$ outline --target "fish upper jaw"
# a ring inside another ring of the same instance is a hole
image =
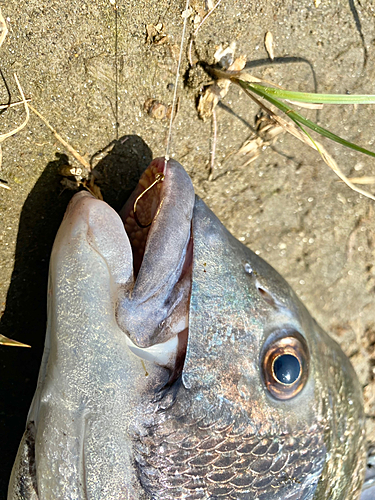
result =
[[[186,350],[191,285],[192,255],[191,223],[195,198],[194,189],[189,177],[181,165],[173,160],[169,161],[164,180],[147,189],[164,167],[164,158],[158,158],[152,162],[141,178],[137,187],[119,215],[104,202],[94,199],[89,193],[80,192],[72,200],[65,215],[66,229],[56,241],[56,248],[68,245],[70,237],[66,232],[82,231],[82,225],[87,226],[87,242],[105,259],[111,279],[118,326],[124,333],[130,350],[138,356],[173,370],[178,357]],[[138,221],[143,225],[152,220],[150,227],[144,228],[139,226],[134,215],[134,201],[144,191],[137,204]]]
[[[132,352],[145,359],[151,360],[174,371],[178,357],[181,362],[186,350],[191,285],[192,255],[191,223],[195,199],[194,189],[189,177],[181,165],[172,159],[168,163],[164,181],[157,183],[148,190],[158,174],[163,172],[165,158],[158,158],[153,161],[140,179],[138,186],[120,213],[133,251],[135,279],[133,287],[120,289],[116,315],[119,326],[134,344],[131,348]],[[137,210],[138,222],[134,216],[134,201],[142,192],[145,194],[137,201]],[[139,227],[139,220],[143,226],[152,221],[150,227],[145,228]],[[180,362],[179,371],[183,368]]]

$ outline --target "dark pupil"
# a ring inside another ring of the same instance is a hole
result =
[[[277,380],[281,383],[289,385],[295,382],[298,378],[300,374],[300,365],[298,360],[295,356],[288,354],[279,356],[274,362],[273,367],[274,374]]]

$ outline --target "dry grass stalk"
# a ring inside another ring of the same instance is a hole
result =
[[[17,133],[25,127],[28,122],[30,114],[29,111],[29,106],[24,95],[24,93],[20,84],[18,78],[16,74],[14,74],[14,77],[19,91],[21,95],[23,104],[24,104],[26,115],[26,117],[23,123],[14,129],[9,132],[2,134],[0,134],[0,143]]]
[[[360,177],[352,177],[348,179],[354,184],[368,185],[375,184],[375,176],[364,176]]]
[[[286,120],[275,113],[252,94],[245,89],[243,89],[246,94],[257,103],[260,107],[266,111],[275,122],[282,126],[285,130],[298,139],[312,148],[318,151],[324,161],[345,184],[354,191],[374,201],[375,201],[375,196],[368,192],[356,186],[352,181],[352,180],[345,176],[331,155],[327,151],[321,143],[316,140],[311,138],[301,127],[294,123]]]
[[[0,135],[0,169],[2,164],[2,152],[1,143],[24,128],[29,120],[29,110],[27,102],[17,76],[15,73],[14,76],[18,88],[22,98],[22,103],[24,104],[26,115],[24,122],[19,126],[11,131]],[[0,187],[10,190],[10,187],[6,184],[0,181]],[[0,45],[1,47],[1,44],[5,37],[2,38]],[[0,20],[0,26],[1,24],[1,18]]]
[[[236,157],[241,157],[246,160],[241,164],[241,168],[247,166],[258,158],[265,148],[273,144],[277,137],[281,134],[285,132],[285,128],[278,124],[271,118],[263,117],[256,128],[256,132],[251,135],[241,146],[239,150],[235,154]]]
[[[8,32],[8,29],[3,16],[2,17],[1,8],[0,10],[0,46],[1,48],[2,44],[4,41]]]
[[[17,341],[4,336],[0,334],[0,345],[14,346],[21,347],[26,347],[30,348],[31,346]]]
[[[75,159],[89,171],[91,171],[91,167],[89,162],[83,157],[68,143],[63,139],[42,114],[38,111],[31,105],[29,105],[30,108],[43,122],[52,132],[57,140],[73,155]]]
[[[26,117],[23,123],[18,127],[9,132],[0,135],[0,169],[2,164],[2,154],[1,143],[11,136],[15,134],[21,130],[25,127],[29,119],[29,111],[27,103],[23,91],[16,74],[13,74],[19,91],[22,99],[21,103],[25,106]],[[3,16],[0,8],[0,49],[4,41],[8,32],[8,29]],[[10,190],[10,188],[7,184],[0,181],[0,187]],[[4,105],[6,106],[1,106],[3,109],[12,106]],[[20,104],[19,102],[15,104]]]
[[[13,103],[0,105],[0,109],[7,109],[13,107],[20,106],[18,105],[24,104],[24,101],[21,100]],[[31,100],[32,99],[28,98],[24,100],[27,102],[30,102]]]
[[[74,157],[74,158],[90,172],[91,171],[91,167],[88,161],[83,157],[68,143],[64,140],[43,116],[43,115],[27,102],[31,99],[26,99],[23,91],[16,74],[13,74],[22,99],[22,101],[8,105],[1,105],[2,109],[18,105],[22,103],[25,107],[26,117],[24,121],[21,125],[9,132],[0,135],[0,166],[1,168],[2,157],[1,142],[23,129],[29,121],[30,114],[29,109],[31,109],[44,123],[52,132],[56,138]],[[0,11],[0,48],[4,40],[8,31],[5,21]],[[101,198],[101,194],[97,192],[96,186],[91,185],[91,183],[82,183],[94,196]],[[0,187],[10,190],[10,188],[7,184],[0,181]],[[6,344],[9,345],[16,345],[14,344]]]
[[[15,80],[22,98],[22,103],[24,104],[26,113],[26,118],[24,122],[18,127],[10,132],[4,134],[0,134],[0,143],[4,141],[7,138],[13,135],[25,127],[29,119],[29,112],[24,94],[21,86],[15,73],[14,75]],[[29,345],[13,340],[2,335],[0,335],[0,345],[14,346],[23,347],[30,347]],[[0,9],[0,48],[6,37],[8,30],[3,16]],[[11,188],[4,183],[0,181],[0,187],[7,189]],[[0,169],[2,162],[2,150],[0,144]]]
[[[24,105],[26,114],[26,118],[24,122],[18,127],[7,133],[0,134],[0,143],[9,137],[15,134],[21,130],[25,127],[29,119],[29,112],[26,98],[25,97],[23,91],[16,74],[13,74],[19,91],[22,99],[21,101]],[[7,26],[3,17],[0,8],[0,49],[4,41],[8,32]],[[5,105],[5,108],[12,106]],[[1,161],[0,164],[1,167]]]
[[[29,105],[30,108],[43,122],[52,132],[57,140],[62,144],[87,171],[88,175],[77,176],[76,180],[79,181],[77,185],[81,185],[95,197],[98,199],[103,200],[100,188],[95,183],[95,177],[90,175],[92,168],[89,161],[87,160],[74,149],[68,142],[63,139],[42,114],[31,105]],[[64,186],[70,188],[72,186]]]

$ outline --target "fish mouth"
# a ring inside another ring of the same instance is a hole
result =
[[[192,276],[193,244],[191,226],[195,198],[194,189],[188,175],[180,164],[173,160],[168,161],[164,179],[160,179],[164,169],[165,158],[158,158],[153,161],[140,178],[139,183],[120,213],[131,246],[133,257],[133,276],[131,284],[120,288],[116,314],[118,324],[128,337],[130,350],[139,357],[167,368],[170,372],[170,380],[174,380],[181,374],[187,348],[190,300]]]

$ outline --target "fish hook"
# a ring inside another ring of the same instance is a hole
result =
[[[147,224],[145,225],[140,222],[138,218],[137,211],[137,205],[139,201],[145,194],[147,192],[153,188],[157,183],[162,182],[164,181],[165,177],[164,173],[158,173],[155,178],[154,182],[141,193],[136,199],[133,206],[134,218],[138,226],[142,228],[146,228],[150,226],[152,222],[152,220]]]

